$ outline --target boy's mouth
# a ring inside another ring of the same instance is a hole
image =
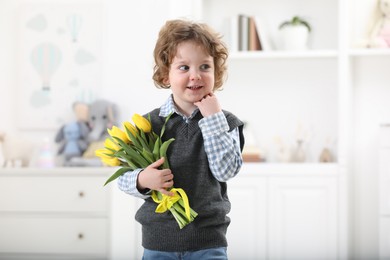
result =
[[[204,86],[195,85],[193,86],[187,86],[187,89],[194,90],[196,90],[201,88]]]

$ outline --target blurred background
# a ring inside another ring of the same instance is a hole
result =
[[[71,157],[82,158],[90,143],[92,113],[108,116],[110,123],[128,121],[134,113],[144,114],[161,105],[170,94],[170,90],[157,89],[152,82],[153,62],[153,49],[159,30],[167,19],[183,17],[207,22],[222,35],[230,50],[228,78],[223,90],[217,94],[224,109],[232,111],[246,123],[246,164],[261,172],[269,165],[302,171],[308,165],[317,171],[323,171],[323,164],[331,165],[341,180],[337,187],[338,218],[338,259],[379,259],[381,244],[390,247],[390,228],[387,212],[385,229],[381,225],[381,198],[381,189],[390,189],[387,185],[381,188],[380,165],[380,149],[383,145],[380,133],[390,122],[390,73],[390,39],[390,14],[388,1],[366,0],[355,2],[351,0],[298,0],[254,1],[193,0],[189,1],[163,0],[126,1],[122,0],[0,0],[0,134],[1,139],[0,162],[4,169],[21,168],[23,160],[11,165],[6,159],[15,151],[28,150],[28,168],[57,168],[69,166],[101,166],[96,161],[67,163],[66,152],[57,153],[69,140],[59,137],[65,126],[81,122],[87,126],[86,146],[81,153]],[[286,38],[284,28],[279,28],[282,23],[291,21],[294,16],[300,16],[311,28],[302,36],[290,35]],[[5,147],[7,141],[12,143],[10,148]],[[380,230],[387,230],[385,235],[380,235]],[[102,130],[109,125],[105,121]]]

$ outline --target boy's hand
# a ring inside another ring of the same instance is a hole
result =
[[[205,117],[218,113],[218,112],[222,111],[220,105],[216,96],[212,93],[210,93],[204,97],[199,101],[194,103],[199,109],[204,118]]]
[[[138,174],[137,187],[140,191],[147,188],[151,190],[155,190],[161,192],[161,193],[169,196],[173,196],[173,193],[166,190],[173,186],[173,175],[170,169],[165,169],[161,170],[157,169],[164,163],[165,158],[161,158],[150,165]]]

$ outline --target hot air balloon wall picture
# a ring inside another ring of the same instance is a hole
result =
[[[42,90],[46,91],[50,91],[52,85],[50,84],[52,77],[60,66],[62,57],[61,50],[55,45],[51,43],[41,43],[34,47],[31,53],[31,63],[36,72],[38,73],[42,81]]]
[[[78,14],[70,14],[72,15],[68,15],[66,20],[68,29],[69,29],[72,39],[73,43],[77,42],[80,30],[82,26],[82,16]]]

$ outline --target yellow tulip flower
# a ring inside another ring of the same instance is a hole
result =
[[[120,160],[118,158],[112,157],[110,158],[102,158],[102,162],[107,165],[110,166],[119,166],[120,164]]]
[[[113,152],[109,150],[102,148],[103,149],[98,149],[95,151],[95,155],[98,157],[102,158],[102,159],[104,158],[111,159],[112,157],[106,154],[113,154]]]
[[[121,148],[113,141],[111,140],[113,139],[107,138],[104,143],[104,145],[105,147],[113,150],[117,151]]]
[[[126,129],[126,128],[136,137],[138,135],[138,131],[135,126],[131,124],[132,123],[126,121],[126,122],[123,123],[123,127]],[[126,131],[125,132],[126,134],[129,139],[131,139],[130,136],[128,136]]]
[[[118,128],[119,127],[113,126],[111,130],[109,129],[107,129],[108,132],[111,137],[116,137],[122,140],[123,142],[128,143],[129,143],[130,140],[129,139],[125,133],[125,132]]]
[[[151,125],[149,121],[145,118],[142,116],[138,114],[134,114],[132,118],[133,121],[138,128],[142,130],[146,133],[152,132],[151,131]]]

